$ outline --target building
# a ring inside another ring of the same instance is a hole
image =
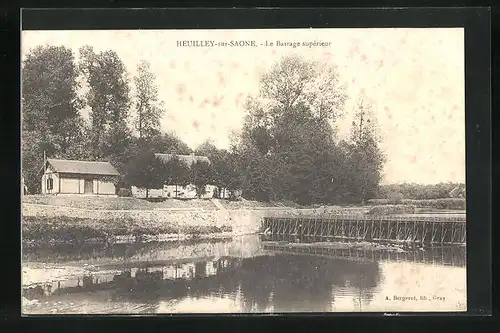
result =
[[[192,184],[188,184],[187,186],[183,186],[169,185],[165,184],[163,188],[163,196],[168,197],[175,198],[173,197],[191,199],[197,197],[196,192],[196,187]],[[208,157],[196,155],[192,152],[190,155],[168,154],[162,154],[158,153],[154,155],[164,163],[166,163],[171,160],[174,156],[178,158],[181,162],[183,162],[190,168],[195,163],[200,162],[204,162],[210,165],[211,163]],[[211,191],[209,189],[211,185],[207,185],[206,192],[201,198],[210,198],[213,196]]]
[[[196,188],[193,184],[189,184],[186,186],[182,186],[173,184],[169,185],[165,184],[162,189],[148,189],[148,197],[153,198],[180,198],[189,199],[196,198]],[[161,153],[157,153],[154,155],[164,163],[169,162],[172,158],[177,157],[180,161],[185,163],[189,169],[195,162],[204,162],[210,165],[212,163],[207,156],[200,156],[193,154],[185,155]],[[133,186],[131,188],[132,192],[132,196],[140,198],[146,198],[146,189]],[[211,198],[213,195],[213,190],[214,186],[210,185],[207,185],[205,194],[201,198]]]
[[[166,163],[172,159],[173,157],[177,157],[180,161],[184,162],[188,167],[191,167],[193,163],[200,162],[205,162],[211,165],[211,161],[205,156],[200,156],[192,154],[188,155],[168,154],[157,153],[156,152],[155,157],[159,158],[162,162]]]
[[[108,162],[97,162],[70,160],[53,159],[46,159],[43,167],[42,184],[42,194],[48,194],[59,195],[63,194],[70,195],[87,195],[110,196],[116,196],[116,189],[113,180],[120,175],[116,169]]]

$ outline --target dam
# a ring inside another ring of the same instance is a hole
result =
[[[284,217],[280,215],[264,217],[261,224],[262,236],[268,241],[282,241],[306,243],[335,241],[370,242],[387,244],[402,243],[414,243],[424,245],[462,245],[466,243],[466,215],[449,215],[441,214],[420,216],[416,215],[371,216],[365,215],[347,214],[345,215],[334,215],[323,217],[305,216]]]

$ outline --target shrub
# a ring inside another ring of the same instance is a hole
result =
[[[73,243],[80,244],[93,239],[105,240],[107,236],[104,232],[80,222],[85,221],[84,219],[78,219],[62,217],[55,220],[46,218],[30,217],[23,217],[22,226],[22,235],[23,241],[35,241],[44,243],[59,242],[68,244]]]
[[[393,204],[397,204],[401,203],[403,199],[403,195],[401,193],[397,192],[392,192],[388,194],[388,197],[389,203]]]
[[[380,215],[401,214],[411,214],[415,213],[416,207],[415,205],[379,205],[371,208],[367,213],[367,214],[372,215]]]
[[[117,195],[120,197],[132,197],[132,192],[130,188],[119,188],[117,192]]]
[[[406,205],[413,205],[419,208],[434,208],[438,209],[461,210],[466,210],[466,199],[462,198],[444,198],[442,199],[432,199],[420,200],[404,199],[400,201],[401,204]],[[367,204],[374,205],[390,205],[391,203],[390,199],[370,199]]]

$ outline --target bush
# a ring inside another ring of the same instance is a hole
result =
[[[442,199],[434,199],[420,200],[404,199],[399,202],[403,205],[413,205],[419,208],[434,208],[438,209],[461,210],[466,210],[466,199],[462,198],[444,198]],[[392,203],[390,199],[370,199],[367,204],[374,205],[391,205]]]
[[[86,219],[80,219],[65,217],[54,219],[43,217],[23,217],[22,226],[22,235],[23,241],[35,241],[43,243],[60,242],[68,244],[81,244],[91,240],[105,240],[107,236],[105,232],[85,224]]]
[[[120,197],[132,197],[132,192],[130,188],[119,188],[117,192],[117,195]]]
[[[379,205],[371,208],[367,213],[369,215],[380,215],[401,214],[414,214],[416,209],[416,205]]]
[[[397,204],[401,203],[403,199],[403,195],[401,193],[397,192],[392,192],[388,194],[388,199],[391,204]]]

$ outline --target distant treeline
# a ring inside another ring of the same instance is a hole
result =
[[[447,183],[442,183],[427,185],[413,183],[409,183],[385,185],[380,185],[379,188],[377,198],[380,199],[388,199],[393,201],[397,201],[403,199],[414,199],[418,200],[429,199],[454,198],[466,198],[465,184],[459,183],[445,182]]]
[[[466,209],[466,198],[444,198],[442,199],[426,199],[422,200],[408,199],[393,200],[389,199],[372,199],[368,200],[368,204],[377,206],[384,205],[391,205],[412,206],[419,208],[432,208],[439,209],[462,210]]]
[[[176,185],[195,183],[199,193],[203,192],[206,184],[213,184],[232,193],[240,189],[244,198],[262,201],[285,201],[308,205],[313,204],[363,203],[377,196],[385,156],[379,148],[376,123],[370,101],[362,94],[357,99],[350,137],[341,141],[337,136],[335,121],[345,113],[346,88],[340,79],[336,67],[329,64],[308,61],[296,56],[289,56],[282,59],[261,77],[259,94],[247,98],[245,108],[247,112],[241,133],[231,138],[232,146],[226,150],[219,149],[209,142],[203,143],[194,153],[209,157],[211,164],[195,163],[188,168],[176,159],[166,166],[155,159],[154,153],[188,154],[193,152],[183,141],[173,135],[162,132],[160,124],[168,107],[159,97],[155,76],[147,62],[139,62],[135,77],[130,80],[126,67],[116,52],[109,50],[98,52],[87,46],[80,48],[78,63],[71,50],[61,46],[40,46],[29,51],[22,63],[22,173],[29,193],[40,192],[40,174],[44,150],[49,158],[110,161],[123,176],[117,180],[117,188],[136,186],[155,189],[165,183]],[[414,195],[398,190],[405,197],[418,198]],[[82,116],[84,108],[89,114],[88,120]]]

